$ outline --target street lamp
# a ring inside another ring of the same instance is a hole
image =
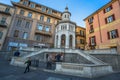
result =
[[[64,63],[65,61],[65,45],[64,47]]]

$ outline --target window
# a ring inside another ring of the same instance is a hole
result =
[[[92,17],[88,19],[89,24],[93,23],[93,17]]]
[[[117,38],[119,37],[117,28],[116,30],[109,31],[107,34],[108,34],[108,39],[112,39]]]
[[[90,25],[90,28],[89,32],[91,33],[95,32],[94,31],[93,25]]]
[[[89,41],[90,45],[95,46],[96,44],[96,37],[94,36],[89,38],[90,42]]]
[[[115,17],[116,16],[112,15],[106,18],[105,19],[106,24],[109,23],[113,22],[115,19]]]
[[[44,7],[42,7],[42,12],[46,12],[46,8]]]
[[[80,44],[84,44],[84,40],[82,39],[80,39]]]
[[[10,8],[8,6],[5,10],[5,12],[9,12]]]
[[[50,29],[47,25],[45,31],[49,32],[50,30]]]
[[[14,32],[14,37],[18,37],[19,33],[18,29],[17,31],[16,29]]]
[[[32,13],[30,11],[28,14],[29,19],[30,18],[32,18]]]
[[[44,21],[44,16],[42,16],[44,15],[40,16],[40,21]]]
[[[26,22],[25,28],[29,28],[30,24],[30,22]]]
[[[4,33],[0,31],[0,39],[2,39],[3,34]]]
[[[52,10],[50,9],[48,9],[48,14],[52,14]]]
[[[6,22],[6,17],[2,17],[1,24],[5,24]]]
[[[61,28],[61,30],[67,30],[67,25],[62,25]]]
[[[105,9],[104,8],[104,13],[108,12],[112,10],[112,5],[110,6]]]
[[[50,23],[50,18],[47,18],[47,22]]]
[[[41,36],[39,35],[35,35],[35,40],[40,41],[41,40]]]
[[[43,30],[43,26],[40,24],[38,24],[37,29],[41,31]]]
[[[26,11],[22,10],[20,11],[20,15],[24,15],[24,12]]]
[[[31,3],[30,6],[31,8],[35,8],[35,4]]]
[[[57,31],[59,31],[59,26],[57,26]]]
[[[21,26],[22,20],[20,19],[19,18],[16,25],[18,26]]]
[[[84,31],[80,30],[80,35],[84,37]]]
[[[27,31],[26,33],[25,31],[23,34],[23,39],[27,39],[28,35]]]
[[[26,6],[28,3],[27,1],[24,1],[23,4],[24,5]]]

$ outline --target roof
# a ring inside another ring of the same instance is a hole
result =
[[[79,28],[86,29],[86,28],[80,26],[76,26]]]
[[[84,19],[83,18],[84,21],[91,16],[92,16],[96,13],[102,10],[103,8],[112,3],[117,0],[111,0],[111,1],[107,3],[103,6],[94,12],[90,15]]]
[[[40,5],[51,9],[56,11],[60,13],[62,13],[62,12],[54,9],[50,7],[48,7],[42,4],[34,2],[34,1],[29,0],[29,1],[38,5]]]

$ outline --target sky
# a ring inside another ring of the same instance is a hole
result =
[[[71,17],[71,21],[76,22],[77,25],[83,27],[85,27],[85,21],[84,23],[83,19],[90,15],[97,10],[103,6],[107,3],[111,1],[109,0],[30,0],[41,4],[42,4],[48,7],[52,8],[61,12],[63,12],[65,9],[66,5],[67,5],[69,9],[69,13],[70,11],[72,15]],[[10,1],[10,0],[0,0],[0,3],[4,3],[10,5],[12,5]],[[20,0],[11,0],[13,1],[19,2],[18,1]]]

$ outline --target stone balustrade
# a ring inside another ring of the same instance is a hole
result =
[[[92,65],[88,64],[82,64],[68,63],[62,63],[58,62],[57,64],[56,62],[56,67],[55,71],[59,73],[62,73],[60,72],[73,75],[77,76],[86,77],[90,78],[97,77],[112,73],[113,71],[111,66],[107,65],[96,65],[90,64]]]

